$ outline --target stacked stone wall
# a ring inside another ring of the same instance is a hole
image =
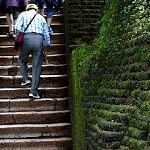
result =
[[[67,33],[68,37],[67,39],[68,45],[79,45],[83,43],[91,43],[91,42],[97,34],[98,28],[100,25],[100,18],[102,15],[103,8],[104,4],[104,0],[69,0],[67,1],[66,2],[66,19]]]
[[[80,80],[76,84],[80,85],[82,93],[82,100],[85,118],[85,123],[86,149],[89,150],[93,149],[96,150],[104,149],[123,150],[150,150],[150,74],[150,42],[150,38],[149,1],[145,0],[124,1],[120,0],[111,0],[106,2],[104,15],[101,21],[102,25],[99,29],[99,33],[92,44],[92,46],[83,46],[75,50],[73,54],[73,58],[78,63],[74,64],[74,60],[72,63],[76,69],[76,74]],[[75,90],[74,94],[76,94]]]

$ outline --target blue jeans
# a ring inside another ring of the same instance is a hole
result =
[[[49,5],[45,0],[31,0],[30,3],[36,3],[34,4],[38,5],[39,10],[40,9],[43,9],[44,8],[44,4],[46,4],[46,8],[44,13],[45,13],[48,18],[52,18],[54,13],[53,5]]]
[[[43,53],[43,39],[42,35],[33,33],[27,33],[24,38],[24,42],[20,50],[19,59],[20,68],[21,74],[23,78],[23,80],[28,80],[29,76],[28,69],[28,58],[31,53],[32,55],[32,79],[30,92],[33,94],[37,94],[39,85],[39,81],[41,72],[42,61]]]
[[[54,9],[51,7],[46,7],[45,9],[45,13],[47,18],[52,18],[54,13]]]
[[[43,9],[44,4],[45,0],[31,0],[30,3],[35,3],[38,7],[39,9]]]

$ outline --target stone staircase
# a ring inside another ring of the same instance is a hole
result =
[[[64,22],[64,18],[63,14],[58,14],[54,16],[52,23],[52,27],[54,32],[51,36],[51,45],[46,51],[49,64],[43,59],[42,73],[40,83],[39,93],[42,98],[35,100],[30,100],[28,97],[29,91],[29,87],[20,87],[21,77],[19,69],[18,58],[18,51],[13,50],[14,38],[7,37],[6,34],[8,31],[8,26],[6,21],[6,17],[2,15],[0,17],[0,150],[71,150],[72,148],[71,129],[68,90],[67,60],[65,44]],[[31,63],[31,56],[29,62],[29,67],[30,73],[32,68]]]

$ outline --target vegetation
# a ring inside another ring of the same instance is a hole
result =
[[[76,107],[77,113],[84,109],[85,126],[86,130],[85,134],[86,140],[86,145],[88,150],[94,149],[97,150],[103,148],[125,150],[147,150],[150,143],[149,139],[150,133],[150,91],[150,66],[149,68],[150,60],[149,44],[150,34],[150,21],[149,17],[150,11],[148,0],[106,0],[104,12],[101,21],[102,22],[97,35],[92,45],[81,45],[81,47],[74,50],[72,54],[73,59],[71,64],[72,68],[71,72],[73,76],[72,83],[72,87],[77,86],[73,93],[75,95],[80,95],[79,99],[74,100],[79,102],[80,106]],[[80,117],[78,121],[82,120]]]

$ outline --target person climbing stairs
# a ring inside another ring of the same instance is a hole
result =
[[[23,87],[20,85],[21,81],[21,78],[18,61],[18,56],[19,52],[14,50],[13,46],[15,37],[9,37],[5,35],[8,31],[8,27],[5,16],[1,14],[0,17],[0,150],[56,150],[72,150],[72,145],[71,124],[69,103],[68,84],[67,63],[67,59],[65,42],[64,21],[64,16],[62,12],[58,14],[53,16],[52,26],[53,28],[53,33],[51,36],[51,46],[45,50],[47,55],[46,59],[43,58],[42,70],[39,88],[39,92],[41,96],[41,99],[30,100],[28,96],[29,91],[29,87]],[[29,68],[30,74],[32,69],[31,60],[31,56],[29,59]]]

